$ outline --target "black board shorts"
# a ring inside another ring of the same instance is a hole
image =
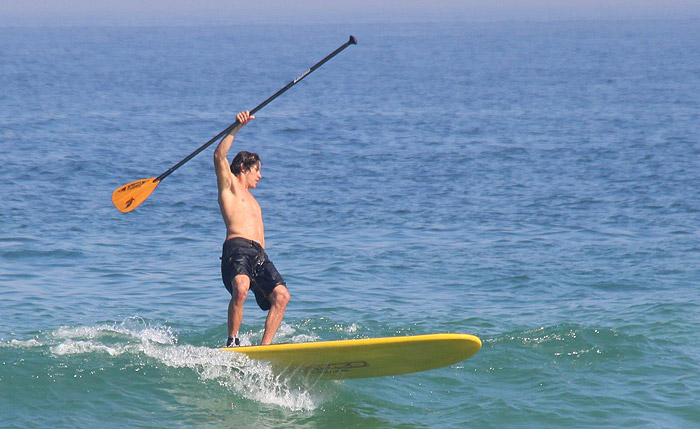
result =
[[[226,240],[223,245],[221,264],[222,281],[227,290],[231,295],[235,282],[235,276],[243,274],[250,278],[250,285],[255,295],[258,306],[265,311],[270,309],[271,304],[267,296],[279,285],[287,285],[258,242],[239,237]]]

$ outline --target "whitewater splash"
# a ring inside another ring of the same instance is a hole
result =
[[[62,327],[43,338],[32,339],[24,341],[13,340],[2,345],[6,347],[28,348],[47,347],[53,355],[58,356],[89,354],[103,354],[110,357],[121,356],[148,357],[163,365],[173,368],[190,368],[202,381],[214,381],[231,391],[253,401],[274,405],[294,410],[314,410],[323,400],[322,394],[311,391],[317,380],[290,379],[288,375],[275,373],[268,363],[253,360],[242,354],[224,352],[215,348],[178,344],[178,338],[169,327],[156,324],[151,324],[138,317],[131,317],[118,324],[109,324],[81,327]],[[284,324],[280,330],[283,336],[292,336],[295,329]],[[243,336],[244,343],[250,344],[250,337]],[[307,335],[301,335],[298,339],[308,340]]]

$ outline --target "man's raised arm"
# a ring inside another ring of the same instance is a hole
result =
[[[227,157],[228,152],[232,145],[235,136],[242,127],[255,118],[256,117],[250,115],[249,111],[245,111],[237,113],[236,117],[239,123],[232,131],[221,140],[214,153],[214,162],[218,185],[220,190],[224,187],[230,186],[231,175],[232,177],[230,166]]]

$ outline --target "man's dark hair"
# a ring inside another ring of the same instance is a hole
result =
[[[248,172],[250,168],[261,163],[260,158],[258,154],[245,151],[241,151],[236,155],[231,163],[231,171],[234,175],[238,175],[242,172]],[[243,168],[240,168],[242,164]]]

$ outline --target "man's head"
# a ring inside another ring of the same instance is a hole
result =
[[[245,178],[248,188],[255,188],[258,182],[262,176],[260,172],[261,168],[261,162],[258,154],[245,151],[240,151],[234,158],[231,164],[231,171],[235,176],[240,177],[242,174]]]

